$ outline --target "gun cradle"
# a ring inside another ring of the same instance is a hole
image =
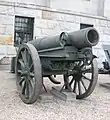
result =
[[[76,93],[76,98],[79,99],[85,98],[89,96],[93,91],[97,82],[98,76],[98,72],[97,63],[95,58],[92,52],[92,47],[98,44],[99,40],[99,35],[96,29],[94,28],[87,28],[77,31],[68,33],[64,32],[63,31],[60,35],[49,37],[41,38],[34,40],[22,45],[21,46],[18,51],[16,61],[16,68],[17,84],[17,88],[19,92],[21,98],[24,103],[29,104],[34,103],[37,99],[40,93],[42,86],[43,81],[42,77],[48,77],[53,83],[58,84],[61,82],[56,81],[53,75],[63,75],[64,83],[62,90],[63,89],[68,90],[73,92]],[[88,84],[88,86],[85,85]]]

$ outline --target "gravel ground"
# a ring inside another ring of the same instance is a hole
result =
[[[73,102],[68,102],[66,103],[62,101],[60,101],[57,103],[53,102],[47,103],[37,102],[31,105],[27,105],[22,102],[19,97],[16,88],[16,84],[15,75],[10,73],[6,70],[4,71],[0,71],[0,120],[110,120],[110,90],[99,86],[99,82],[105,82],[110,81],[110,76],[108,75],[99,75],[99,78],[98,83],[95,90],[91,96],[84,100],[76,100]],[[48,82],[48,86],[50,87],[54,85],[52,83]]]

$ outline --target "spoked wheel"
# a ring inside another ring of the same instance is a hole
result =
[[[92,63],[90,65],[86,65],[82,64],[77,70],[77,72],[73,75],[64,75],[64,81],[68,82],[64,84],[67,84],[65,85],[65,89],[69,89],[73,92],[76,93],[76,98],[78,99],[82,99],[88,97],[93,91],[96,85],[98,77],[98,70],[97,63],[96,59],[93,59]]]
[[[24,103],[29,104],[30,104],[34,103],[37,99],[39,94],[42,87],[42,78],[41,65],[38,53],[36,49],[33,45],[29,44],[25,44],[21,46],[18,52],[16,60],[16,70],[17,82],[16,80],[17,87],[20,97]]]
[[[49,78],[49,79],[52,83],[57,84],[59,84],[62,83],[56,80],[56,76],[52,75],[47,77]]]

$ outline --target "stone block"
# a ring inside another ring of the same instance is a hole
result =
[[[59,99],[62,100],[66,102],[74,102],[76,99],[76,94],[72,92],[66,91],[65,90],[61,91],[61,87],[59,86],[55,86],[57,87],[52,87],[52,89],[51,93],[53,94],[55,102],[58,98]]]
[[[53,19],[59,21],[65,21],[65,17],[64,14],[60,13],[53,13],[54,15],[53,14]]]
[[[99,20],[99,26],[106,27],[107,27],[107,20]]]
[[[67,22],[72,22],[72,23],[76,21],[76,17],[74,15],[70,15],[66,14],[53,12],[47,11],[42,11],[42,17],[43,19],[52,20],[60,21]]]
[[[99,26],[95,26],[94,26],[96,30],[97,28],[97,31],[101,34],[103,34],[103,31],[104,27]]]
[[[105,88],[110,89],[110,83],[100,83],[99,85]]]
[[[46,93],[41,93],[43,94],[39,95],[38,102],[47,103],[53,102],[53,95],[50,93],[44,92]]]
[[[37,10],[36,13],[36,17],[38,18],[42,18],[42,10]]]
[[[100,26],[99,21],[99,19],[95,19],[94,25],[95,27]]]
[[[42,14],[42,11],[40,10],[32,9],[24,8],[16,7],[15,10],[15,14],[21,16],[22,15],[23,16],[32,17],[41,18]]]
[[[10,6],[6,6],[8,7],[0,5],[0,13],[2,13],[8,15],[14,15],[14,7]]]
[[[14,16],[8,15],[2,15],[1,13],[0,18],[0,25],[13,25],[14,23]]]
[[[93,18],[85,17],[81,17],[80,20],[80,22],[85,24],[89,24],[93,25],[95,20]]]
[[[49,20],[47,20],[47,25],[48,29],[57,29],[55,28],[59,27],[59,21]]]
[[[80,23],[81,22],[80,18],[81,20],[80,16],[75,16],[75,23]]]
[[[48,28],[47,24],[47,20],[41,19],[36,19],[35,22],[35,27],[38,28]]]
[[[5,34],[6,28],[6,26],[4,25],[0,25],[0,35],[5,35],[6,33]]]
[[[15,3],[15,1],[20,3],[23,4],[28,5],[29,4],[34,5],[38,5],[45,6],[46,3],[45,0],[37,0],[37,3],[36,0],[24,0],[26,1],[20,0],[14,0]]]
[[[53,19],[53,16],[54,12],[52,15],[52,12],[46,11],[43,10],[42,13],[42,19],[46,19],[51,20]]]
[[[100,42],[104,42],[104,44],[107,43],[107,45],[110,41],[110,35],[106,34],[102,35],[100,35]]]
[[[65,22],[59,22],[59,24],[56,29],[59,29],[59,31],[65,31],[65,32],[70,30],[71,25],[70,27],[69,23]]]
[[[75,15],[72,15],[64,14],[64,19],[67,23],[68,22],[74,23],[76,20],[76,19]]]
[[[5,57],[1,59],[0,62],[1,65],[7,65],[11,64],[11,59],[9,57]]]
[[[6,55],[6,46],[4,45],[0,45],[0,55]]]
[[[50,36],[59,34],[61,31],[61,30],[56,29],[58,30],[52,29],[41,29],[42,37],[46,36]]]
[[[34,38],[41,36],[40,37],[42,36],[41,32],[41,28],[34,27]]]
[[[13,44],[13,39],[12,41],[13,37],[12,35],[0,35],[0,44],[4,45]]]
[[[107,27],[109,27],[110,29],[110,21],[107,21]]]
[[[62,0],[58,1],[60,0],[50,0],[50,7],[55,9],[59,9],[71,11],[76,12],[81,12],[79,11],[83,12],[83,10],[84,6],[82,5],[84,5],[82,1],[82,0],[73,1],[73,0],[66,1]],[[78,7],[79,6],[81,7]]]
[[[77,30],[79,30],[80,26],[79,24],[68,22],[58,21],[48,20],[47,23],[48,29],[52,29],[53,30],[57,33],[60,34],[60,32],[64,31],[67,32],[71,32]]]
[[[6,25],[5,32],[6,35],[13,35],[14,31],[14,26],[12,25]]]
[[[80,24],[74,23],[66,22],[65,26],[67,27],[69,32],[71,32],[76,31],[80,29]]]
[[[52,20],[61,21],[65,21],[65,15],[63,13],[59,13],[47,11],[42,11],[42,17],[43,19]]]
[[[7,45],[6,48],[7,52],[7,56],[16,56],[17,52],[16,54],[16,48],[15,47],[11,45]]]
[[[104,28],[103,31],[104,34],[110,35],[110,28]]]

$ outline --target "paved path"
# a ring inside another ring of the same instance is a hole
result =
[[[27,105],[22,102],[19,97],[16,88],[16,82],[15,75],[10,73],[9,72],[9,71],[5,69],[3,72],[1,69],[0,74],[0,120],[110,120],[110,90],[104,88],[99,86],[99,82],[101,82],[110,81],[110,76],[108,75],[99,75],[99,80],[95,90],[91,96],[84,100],[75,100],[74,102],[70,103],[69,102],[67,103],[59,101],[58,103],[53,102],[49,103],[43,103],[37,102],[31,105]],[[53,85],[52,83],[48,82],[47,81],[47,85],[51,90],[51,88]]]

